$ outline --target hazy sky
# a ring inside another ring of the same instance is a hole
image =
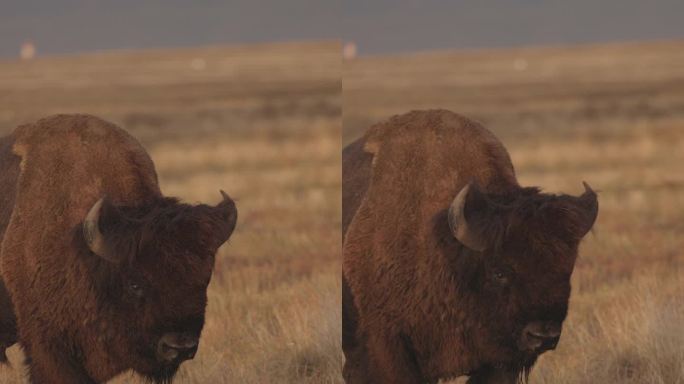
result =
[[[670,38],[684,38],[684,0],[467,0],[463,1],[429,0],[184,0],[0,0],[0,56],[16,56],[21,41],[33,39],[42,53],[68,53],[100,49],[165,47],[330,38],[342,38],[356,41],[362,53],[378,53],[450,48],[458,48]]]
[[[358,42],[361,53],[397,52],[446,48],[466,48],[592,42],[631,40],[684,38],[684,1],[678,0],[468,0],[459,1],[439,0],[377,0],[371,1],[347,0],[345,4],[344,37]]]
[[[277,41],[290,40],[340,38],[341,3],[337,1],[320,0],[184,0],[0,0],[0,56],[16,56],[22,40],[32,39],[36,44],[40,53],[67,53],[101,49],[166,47]]]

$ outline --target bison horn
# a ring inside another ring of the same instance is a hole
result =
[[[473,250],[480,251],[484,250],[484,244],[469,226],[464,214],[466,202],[468,195],[471,190],[471,184],[469,183],[460,191],[454,199],[448,211],[448,220],[451,231],[454,237],[465,246]]]
[[[220,193],[222,196],[222,202],[231,202],[232,200],[228,194],[225,191],[221,190],[220,189]]]
[[[593,226],[598,215],[598,202],[597,195],[589,185],[584,181],[583,184],[585,191],[579,198],[579,202],[586,214],[586,219],[583,227],[580,231],[580,238],[587,234]]]
[[[99,222],[101,209],[105,198],[100,198],[93,206],[88,213],[83,224],[83,232],[86,243],[92,252],[102,258],[111,262],[116,262],[108,254],[106,251],[106,246],[105,239],[99,228]]]
[[[227,193],[222,190],[219,190],[222,196],[222,200],[216,207],[220,213],[222,223],[220,233],[220,239],[219,246],[228,240],[235,228],[237,219],[237,210],[234,202]]]

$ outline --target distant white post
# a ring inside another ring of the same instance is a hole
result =
[[[32,41],[26,41],[21,45],[20,52],[20,58],[23,60],[30,60],[34,58],[37,52],[35,45]]]
[[[352,60],[356,57],[357,53],[357,46],[355,42],[346,42],[343,47],[343,56],[344,60]]]

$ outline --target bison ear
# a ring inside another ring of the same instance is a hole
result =
[[[470,182],[460,191],[454,199],[448,211],[448,220],[451,232],[456,239],[468,248],[477,251],[482,251],[486,248],[484,239],[481,236],[468,222],[467,217],[471,216],[471,213],[486,209],[487,202],[486,197],[480,190],[476,183]]]
[[[89,211],[83,223],[83,233],[86,243],[91,251],[96,255],[103,259],[113,263],[118,263],[120,260],[116,256],[116,252],[111,252],[107,244],[106,238],[101,231],[100,226],[102,214],[103,211],[112,211],[109,203],[107,199],[103,197],[94,204]]]
[[[233,200],[222,190],[220,190],[223,199],[214,209],[218,217],[218,223],[216,237],[218,240],[217,248],[227,241],[230,237],[235,228],[237,220],[237,209]]]

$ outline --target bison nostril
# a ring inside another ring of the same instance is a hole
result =
[[[170,333],[162,336],[158,342],[157,353],[159,359],[167,362],[188,360],[194,358],[197,350],[198,343],[198,339],[197,337],[174,333]]]
[[[530,351],[541,352],[555,348],[559,340],[561,332],[561,328],[560,324],[553,322],[532,322],[525,327],[520,338],[518,345],[521,350],[526,350]]]
[[[537,338],[546,339],[558,338],[560,335],[560,331],[554,331],[544,332],[546,331],[541,332],[532,330],[529,330],[528,333],[533,336]]]
[[[181,350],[184,349],[189,349],[193,348],[197,346],[197,341],[195,340],[183,340],[181,341],[164,341],[164,342],[168,347]]]

